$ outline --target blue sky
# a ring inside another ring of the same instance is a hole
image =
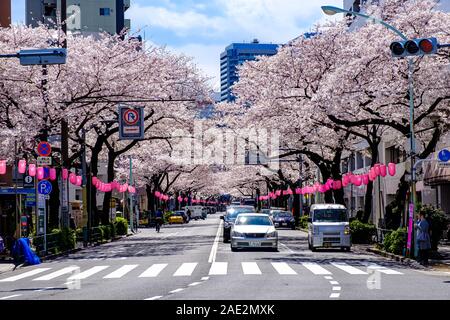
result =
[[[256,38],[261,42],[274,43],[284,43],[311,29],[318,22],[322,22],[326,19],[319,6],[327,4],[342,6],[343,0],[131,0],[131,7],[126,14],[131,20],[133,32],[139,32],[146,40],[155,44],[167,46],[171,50],[194,57],[196,64],[206,75],[212,78],[211,83],[217,90],[220,82],[219,71],[219,57],[224,48],[232,42],[249,42]],[[24,0],[12,0],[13,6],[13,22],[23,22],[25,11]]]

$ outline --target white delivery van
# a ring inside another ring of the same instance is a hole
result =
[[[347,211],[344,205],[332,204],[315,204],[311,206],[310,212],[310,216],[308,220],[308,244],[311,251],[315,251],[318,248],[340,248],[343,250],[349,251],[351,246],[350,229]]]
[[[186,215],[189,209],[191,214],[191,215],[190,219],[193,220],[203,219],[203,213],[202,215],[203,209],[205,207],[199,206],[186,206],[185,209]]]

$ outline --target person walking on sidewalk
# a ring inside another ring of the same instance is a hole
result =
[[[430,226],[428,222],[425,218],[425,214],[420,212],[419,216],[419,220],[417,224],[417,237],[419,252],[419,262],[423,265],[427,266],[429,262],[428,263],[429,256],[429,252],[431,248],[431,241],[429,232]]]

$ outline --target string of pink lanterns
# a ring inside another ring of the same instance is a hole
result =
[[[130,186],[126,183],[122,185],[116,181],[109,183],[105,183],[100,180],[96,177],[92,177],[92,183],[98,191],[103,192],[110,192],[116,190],[121,193],[127,192],[132,193],[136,193],[136,187]],[[77,186],[81,186],[83,181],[82,176],[79,176],[74,173],[69,173],[69,170],[63,167],[62,172],[62,179],[66,182],[68,179],[71,184]],[[42,180],[46,179],[45,175],[45,167],[38,167],[34,164],[29,163],[28,166],[28,175],[32,177],[36,177],[38,180]],[[19,160],[18,165],[18,172],[21,174],[25,174],[27,170],[27,164],[26,160]],[[48,168],[48,179],[52,181],[57,180],[57,172],[55,168]],[[6,169],[7,165],[6,160],[0,160],[0,175],[6,174]]]
[[[302,195],[318,193],[324,193],[330,190],[338,190],[351,184],[357,186],[368,185],[370,181],[374,181],[378,177],[385,177],[389,174],[391,176],[395,176],[396,172],[396,164],[390,162],[388,165],[382,164],[377,164],[366,173],[358,175],[351,173],[344,174],[341,180],[328,179],[324,185],[317,182],[313,185],[295,189],[295,194],[302,194]],[[266,201],[270,199],[275,199],[282,195],[290,195],[294,194],[293,190],[289,189],[287,190],[277,190],[268,194],[268,195],[259,197],[259,201]]]

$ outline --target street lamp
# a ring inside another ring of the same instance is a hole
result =
[[[413,80],[414,60],[410,56],[408,59],[408,71],[409,93],[410,122],[410,127],[411,167],[411,199],[409,209],[409,217],[408,238],[413,239],[414,235],[412,231],[415,207],[415,179],[416,177],[415,172],[416,168],[414,164],[415,160],[415,145],[414,122],[414,89]],[[391,25],[377,18],[357,12],[347,10],[333,6],[321,6],[323,12],[328,15],[333,15],[337,13],[346,13],[372,20],[373,22],[381,24],[398,35],[404,40],[408,40],[408,38],[400,31]],[[412,247],[409,243],[410,248]],[[409,253],[411,256],[411,251]]]

